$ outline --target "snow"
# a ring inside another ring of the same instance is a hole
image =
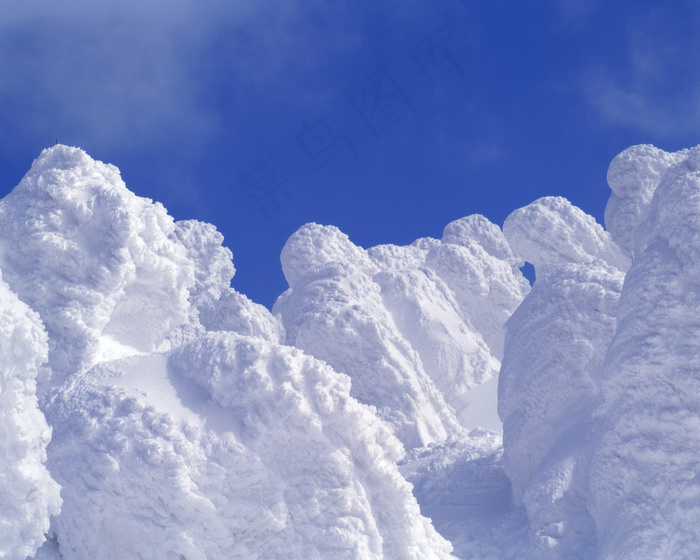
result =
[[[5,524],[3,558],[25,558],[37,552],[39,558],[199,559],[260,558],[450,558],[452,547],[422,514],[410,486],[397,469],[405,448],[373,408],[352,398],[350,378],[298,349],[281,344],[287,336],[279,318],[229,287],[234,271],[230,252],[213,226],[193,221],[175,222],[161,205],[128,192],[116,168],[95,161],[78,149],[58,145],[42,153],[18,187],[0,203],[0,269],[6,282],[3,305],[9,306],[0,335],[7,344],[2,411],[8,411],[4,478],[0,478]],[[419,386],[415,396],[429,401]]]
[[[32,553],[40,546],[49,527],[49,516],[58,514],[61,503],[58,486],[45,466],[47,445],[51,436],[51,431],[38,407],[36,395],[36,379],[39,369],[47,357],[47,338],[37,314],[21,303],[4,282],[0,282],[0,392],[0,558],[22,558]]]
[[[494,394],[470,398],[470,391],[498,374],[503,342],[503,324],[530,289],[500,229],[477,214],[448,224],[442,240],[421,239],[406,247],[386,245],[363,250],[335,227],[308,223],[290,237],[282,252],[282,264],[290,289],[277,300],[272,312],[282,320],[287,342],[324,361],[352,378],[351,394],[361,402],[376,407],[379,415],[393,425],[400,440],[410,449],[464,435],[464,429],[497,426]],[[476,408],[487,409],[483,424],[476,419]]]
[[[700,463],[697,452],[700,422],[697,337],[699,301],[698,232],[700,221],[698,198],[700,183],[699,148],[684,153],[686,159],[668,168],[654,193],[647,218],[636,235],[638,254],[627,275],[618,311],[618,328],[606,357],[602,380],[603,401],[599,412],[600,426],[590,472],[592,510],[595,516],[602,557],[695,558],[700,554],[700,544],[694,533],[700,519],[697,498]],[[615,531],[610,531],[613,518]]]
[[[589,457],[590,418],[600,392],[601,371],[606,349],[614,335],[616,310],[623,279],[623,274],[601,261],[589,263],[566,264],[538,277],[532,291],[507,323],[506,353],[499,379],[499,412],[504,424],[504,466],[512,485],[514,502],[525,509],[530,520],[529,534],[521,558],[547,558],[592,557],[591,551],[585,548],[591,539],[593,522],[586,508],[586,479]]]
[[[635,248],[635,233],[648,216],[650,203],[657,187],[665,172],[673,165],[685,159],[687,151],[683,150],[675,153],[668,153],[651,145],[636,145],[625,150],[614,158],[608,170],[607,179],[612,192],[605,211],[605,224],[612,237],[621,249],[630,257],[638,252]]]
[[[57,147],[45,151],[15,189],[0,202],[0,267],[4,279],[17,296],[39,314],[49,335],[49,364],[58,381],[95,363],[100,334],[104,334],[121,344],[146,352],[161,346],[170,330],[187,321],[189,288],[194,282],[194,265],[187,259],[184,248],[169,238],[175,228],[173,220],[161,205],[139,197],[127,190],[116,168],[95,161],[77,148]]]
[[[628,149],[613,160],[608,176],[613,193],[605,213],[612,240],[591,229],[564,203],[547,198],[511,215],[503,228],[515,251],[535,264],[538,281],[506,325],[507,341],[499,383],[499,411],[504,422],[504,464],[513,488],[514,507],[525,511],[528,521],[518,558],[588,558],[611,559],[662,558],[696,558],[700,552],[695,530],[698,522],[696,478],[700,470],[697,457],[699,416],[696,336],[698,307],[698,226],[700,222],[698,148],[670,154],[647,145]],[[614,251],[618,240],[632,264],[627,268]]]
[[[503,231],[513,251],[522,259],[532,264],[542,273],[567,263],[582,263],[600,259],[623,271],[629,269],[630,262],[607,232],[589,216],[562,197],[544,197],[510,214],[504,223]]]
[[[439,445],[433,445],[412,451],[400,463],[400,469],[408,481],[412,483],[422,511],[431,518],[436,528],[451,541],[459,558],[503,558],[506,551],[517,548],[513,535],[519,535],[525,522],[524,516],[511,508],[511,485],[503,469],[501,439],[499,435],[481,430],[473,430],[466,439],[448,441]]]
[[[461,425],[468,429],[476,429],[481,428],[498,433],[502,432],[503,428],[502,422],[497,412],[498,394],[498,377],[492,377],[492,378],[475,387],[461,396],[461,401],[454,407],[459,410],[458,419]]]
[[[222,331],[201,336],[171,352],[107,362],[75,376],[53,395],[46,415],[61,435],[51,443],[50,466],[66,491],[62,513],[53,523],[63,558],[244,558],[449,558],[450,546],[421,514],[407,482],[400,475],[395,463],[403,454],[402,446],[372,411],[349,397],[349,380],[300,351],[258,338]]]
[[[281,252],[282,267],[289,286],[269,311],[231,288],[233,257],[214,226],[192,220],[175,221],[160,204],[129,192],[115,167],[95,161],[78,148],[55,146],[43,152],[13,192],[0,201],[0,558],[200,560],[224,558],[565,560],[695,559],[700,555],[696,529],[700,520],[700,385],[697,336],[700,323],[700,147],[669,153],[647,145],[629,148],[613,159],[607,176],[612,192],[605,212],[606,229],[562,197],[545,197],[512,212],[501,228],[477,214],[448,223],[440,239],[424,237],[406,246],[359,247],[335,227],[308,223],[291,236]],[[519,271],[525,261],[534,265],[537,278],[532,288]]]

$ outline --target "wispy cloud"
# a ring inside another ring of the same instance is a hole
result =
[[[700,39],[696,32],[700,17],[700,9],[692,5],[686,5],[684,10],[656,8],[631,19],[626,29],[619,30],[627,37],[627,57],[623,62],[598,64],[587,69],[584,75],[583,86],[589,104],[606,123],[657,135],[664,136],[681,133],[696,132],[700,126],[700,59],[696,55],[700,50]]]
[[[58,135],[109,148],[121,148],[126,143],[140,145],[161,140],[166,135],[185,131],[197,135],[203,134],[214,125],[212,116],[197,98],[197,89],[192,82],[187,59],[193,52],[187,47],[197,47],[199,29],[187,25],[196,14],[188,2],[153,2],[142,7],[132,2],[95,4],[74,1],[58,5],[47,2],[17,4],[17,10],[6,10],[0,20],[0,97],[4,130],[12,132],[13,142],[31,139],[37,135]]]
[[[352,44],[352,34],[327,38],[327,42],[311,43],[338,25],[316,25],[306,17],[310,14],[323,18],[343,18],[344,2],[329,10],[320,4],[278,0],[200,3],[189,0],[111,1],[97,3],[84,0],[70,0],[63,2],[10,0],[0,12],[0,125],[5,133],[0,140],[7,146],[57,134],[65,139],[109,149],[139,148],[187,139],[188,144],[208,138],[217,131],[219,117],[215,89],[227,80],[247,89],[284,80],[286,68],[319,64],[327,44],[337,48],[343,41]]]

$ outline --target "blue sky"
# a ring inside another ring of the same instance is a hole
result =
[[[308,1],[209,2],[174,0],[88,2],[83,0],[21,2],[9,0],[0,7],[0,188],[6,194],[16,185],[40,150],[56,142],[83,147],[92,157],[117,165],[130,190],[162,202],[176,219],[194,218],[215,224],[234,253],[235,288],[269,307],[286,287],[278,257],[286,239],[305,222],[338,225],[357,245],[406,244],[422,236],[439,237],[447,222],[477,212],[500,224],[511,211],[544,195],[562,195],[601,221],[609,192],[604,176],[611,158],[630,145],[649,142],[669,151],[696,145],[700,128],[700,5],[696,2],[674,2],[578,0],[470,2],[466,0]]]

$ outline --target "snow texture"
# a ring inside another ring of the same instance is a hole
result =
[[[606,357],[602,386],[604,399],[599,415],[601,424],[590,474],[592,507],[599,539],[601,558],[697,558],[700,554],[697,527],[700,520],[699,494],[700,458],[698,454],[700,417],[700,365],[698,349],[698,334],[700,267],[700,147],[684,152],[685,159],[668,168],[655,191],[649,207],[647,218],[636,233],[637,255],[627,275],[619,306],[617,331]]]
[[[447,225],[442,241],[424,238],[407,247],[384,245],[365,250],[356,246],[336,227],[307,224],[287,241],[281,255],[283,270],[291,288],[276,301],[273,312],[282,319],[287,342],[324,361],[352,378],[351,394],[361,402],[375,406],[380,416],[393,425],[399,438],[410,449],[460,436],[465,428],[474,428],[469,391],[497,374],[503,341],[503,324],[530,288],[518,269],[518,264],[499,228],[481,216],[471,216]]]
[[[630,263],[609,234],[591,217],[562,197],[544,197],[523,208],[514,211],[505,221],[503,231],[514,252],[522,259],[534,265],[536,270],[544,273],[563,264],[570,263],[584,263],[600,259],[623,271],[629,268]]]
[[[607,179],[612,192],[605,210],[605,223],[607,229],[620,248],[629,256],[635,256],[638,252],[635,247],[635,233],[647,218],[654,193],[665,172],[673,165],[683,160],[687,155],[687,149],[674,153],[668,153],[651,145],[638,145],[629,148],[614,158],[608,170]]]
[[[411,451],[400,463],[400,468],[406,479],[414,485],[414,493],[419,501],[422,512],[431,518],[436,529],[451,541],[455,548],[455,555],[461,558],[498,559],[517,556],[520,549],[519,537],[526,523],[525,515],[511,507],[511,485],[503,467],[501,439],[497,434],[474,429],[466,439],[448,441],[439,445],[432,445]]]
[[[58,382],[75,371],[84,371],[104,357],[165,350],[205,331],[205,325],[212,329],[243,327],[278,338],[280,329],[265,310],[246,299],[230,297],[230,281],[234,273],[230,250],[220,246],[224,238],[210,225],[194,221],[174,222],[162,205],[135,195],[126,188],[115,167],[94,161],[81,150],[62,146],[46,150],[12,193],[0,202],[0,267],[5,281],[19,297],[41,316],[49,335],[49,365]],[[223,306],[241,308],[241,325],[226,325],[225,313],[218,309],[220,298]]]
[[[698,457],[700,414],[697,345],[700,226],[700,148],[669,154],[650,146],[636,146],[614,158],[608,176],[613,193],[605,214],[613,239],[562,199],[545,198],[511,214],[503,229],[515,253],[535,264],[538,281],[506,325],[506,349],[499,381],[499,411],[504,423],[504,466],[512,485],[513,507],[527,514],[527,526],[516,554],[500,553],[503,558],[690,559],[700,555],[697,536],[700,463]],[[629,268],[616,250],[617,242],[631,262]]]
[[[36,392],[36,379],[39,369],[47,357],[47,338],[38,316],[25,305],[0,280],[0,546],[0,558],[22,558],[33,553],[40,546],[49,527],[49,516],[57,514],[60,508],[59,488],[44,464],[46,460],[46,448],[51,436],[51,431],[38,407]]]
[[[80,149],[56,146],[44,151],[18,186],[0,204],[0,558],[49,560],[116,559],[379,559],[584,560],[693,559],[700,557],[700,374],[700,147],[669,154],[651,146],[634,146],[613,159],[607,176],[612,192],[605,214],[607,230],[563,198],[545,197],[511,213],[502,229],[477,214],[447,224],[441,239],[422,238],[407,246],[359,247],[335,227],[306,224],[290,237],[280,256],[289,287],[270,312],[232,289],[233,258],[215,227],[192,220],[175,222],[161,205],[129,192],[115,167],[94,161]],[[532,262],[537,278],[531,290],[518,267]]]
[[[534,559],[592,557],[587,547],[593,534],[593,523],[586,509],[586,477],[589,453],[589,419],[600,393],[601,368],[606,349],[614,334],[616,309],[623,279],[619,271],[600,261],[589,263],[566,264],[539,276],[531,292],[506,325],[507,333],[506,353],[499,380],[499,412],[504,424],[504,467],[511,481],[515,504],[524,506],[531,522],[529,539],[521,557]]]
[[[279,318],[229,287],[234,271],[230,252],[214,227],[194,221],[175,222],[161,205],[127,191],[116,168],[93,160],[78,148],[58,146],[45,150],[16,189],[0,203],[0,269],[3,273],[0,342],[2,352],[0,425],[4,429],[0,553],[3,558],[99,559],[364,558],[428,559],[451,558],[452,547],[422,514],[409,484],[397,469],[405,450],[390,425],[350,395],[351,379],[302,351],[282,344],[286,336]],[[427,385],[415,393],[419,402],[429,402],[428,393],[438,391]]]
[[[0,202],[0,263],[5,281],[19,297],[41,316],[49,335],[49,365],[59,381],[72,372],[85,369],[98,360],[101,335],[134,352],[162,349],[166,334],[187,321],[189,288],[194,285],[194,266],[186,257],[185,248],[169,238],[176,226],[161,205],[136,196],[125,188],[116,168],[92,160],[80,149],[60,147],[46,150],[13,192]]]
[[[429,520],[421,516],[410,487],[400,475],[395,464],[404,450],[384,422],[349,396],[349,379],[300,351],[258,338],[223,332],[206,334],[166,354],[127,358],[99,365],[74,377],[54,394],[47,415],[59,434],[52,443],[50,465],[65,489],[63,511],[54,525],[63,558],[227,559],[232,558],[448,558],[451,546],[436,533]]]

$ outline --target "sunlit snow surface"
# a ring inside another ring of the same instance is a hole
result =
[[[0,448],[0,558],[62,559],[402,559],[439,558],[516,559],[688,559],[700,557],[700,452],[700,314],[700,148],[670,154],[649,146],[634,146],[613,159],[607,178],[613,192],[606,210],[606,228],[562,198],[546,197],[511,213],[502,229],[477,214],[447,224],[441,239],[422,238],[407,246],[359,247],[335,227],[308,223],[291,236],[280,256],[289,287],[270,312],[230,288],[233,259],[214,226],[194,221],[175,222],[161,205],[127,191],[116,168],[93,160],[79,149],[58,146],[44,151],[17,188],[0,203]],[[532,289],[519,270],[525,261],[534,265],[537,279]]]

